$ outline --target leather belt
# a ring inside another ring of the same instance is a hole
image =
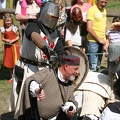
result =
[[[27,59],[20,56],[20,59],[19,60],[25,63],[30,64],[36,66],[49,66],[49,64],[45,62],[39,62]]]

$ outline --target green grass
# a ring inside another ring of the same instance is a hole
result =
[[[3,53],[3,48],[0,48],[0,63],[2,63]]]
[[[7,83],[7,79],[9,79],[9,72],[6,68],[2,66],[3,54],[3,48],[4,47],[0,48],[0,113],[1,117],[0,119],[3,120],[13,120],[13,115],[12,117],[11,113],[8,113],[8,108],[10,93],[11,88],[11,84],[9,84]],[[120,14],[120,1],[112,1],[112,0],[110,1],[108,0],[108,6],[107,4],[106,8],[108,12],[109,13]],[[107,67],[107,60],[104,56],[103,58],[102,65],[100,66],[104,67]],[[109,28],[110,24],[111,24],[112,18],[108,18],[107,24],[107,28]],[[15,24],[19,26],[19,22],[15,20],[15,18],[13,15],[14,23]],[[7,0],[7,6],[9,6],[9,0]]]
[[[5,113],[6,111],[8,111],[9,94],[10,95],[10,90],[12,90],[10,89],[11,88],[11,84],[8,84],[7,81],[0,81],[0,97],[2,100],[0,100],[0,113]],[[7,98],[7,99],[6,99]],[[6,105],[7,105],[7,106]],[[5,107],[6,106],[6,107]]]
[[[119,13],[120,9],[120,1],[115,1],[113,2],[112,0],[110,1],[108,0],[108,2],[106,8],[108,13],[114,13],[112,14]]]
[[[114,1],[112,0],[111,1],[109,0],[108,1],[106,8],[108,14],[117,15],[119,15],[120,17],[120,1],[118,0],[115,1],[115,0]],[[111,28],[110,27],[110,25],[112,21],[113,17],[108,17],[107,20],[107,29]]]

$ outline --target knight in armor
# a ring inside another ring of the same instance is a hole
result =
[[[59,67],[54,71],[53,69],[45,68],[41,70],[40,70],[31,76],[26,79],[23,88],[23,90],[20,102],[20,109],[18,115],[18,120],[64,120],[77,120],[77,113],[76,115],[77,107],[77,103],[74,98],[74,94],[73,96],[75,86],[74,81],[75,79],[79,74],[80,59],[78,56],[72,55],[64,55],[60,57],[61,66]]]
[[[47,2],[42,10],[39,18],[37,19],[29,19],[26,27],[24,37],[23,35],[23,40],[20,52],[20,58],[17,63],[15,67],[12,80],[13,80],[11,93],[9,110],[11,111],[15,110],[15,119],[17,119],[17,113],[19,112],[19,108],[22,90],[26,79],[28,77],[40,70],[44,68],[49,66],[51,64],[56,63],[56,60],[60,57],[58,56],[64,54],[64,50],[62,42],[62,40],[59,35],[56,29],[56,25],[59,17],[59,5],[53,2]]]

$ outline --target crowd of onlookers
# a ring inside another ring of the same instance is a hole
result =
[[[107,5],[107,1],[103,2],[99,1],[93,1],[75,0],[71,0],[71,6],[69,7],[64,5],[65,1],[59,0],[51,0],[55,2],[59,5],[59,20],[58,20],[56,28],[57,28],[61,36],[62,36],[64,45],[70,46],[74,46],[81,49],[83,52],[87,54],[89,62],[89,66],[90,70],[94,71],[98,71],[99,70],[102,59],[103,54],[104,50],[107,54],[108,53],[108,49],[109,43],[107,39],[111,39],[108,37],[106,38],[106,28],[106,23],[107,19],[106,15],[106,11],[104,7]],[[31,0],[21,0],[15,0],[13,1],[13,5],[15,8],[15,14],[16,20],[20,22],[20,29],[22,32],[21,38],[23,39],[24,31],[26,27],[28,19],[37,19],[39,16],[45,3],[49,1],[50,0],[35,0],[32,4]],[[5,5],[6,0],[1,0],[1,5],[3,4]],[[120,18],[116,18],[118,23]],[[5,17],[4,15],[4,19],[5,21]]]
[[[71,7],[67,7],[62,3],[65,3],[61,0],[52,0],[55,2],[59,5],[59,19],[56,26],[61,35],[62,36],[64,45],[73,46],[75,46],[82,49],[83,52],[87,53],[88,48],[87,50],[86,38],[88,33],[87,30],[87,26],[86,15],[89,8],[94,4],[95,4],[95,1],[89,1],[89,4],[88,1],[84,2],[83,0],[72,0],[71,3]],[[50,0],[35,0],[32,4],[32,1],[30,0],[14,0],[13,3],[13,5],[15,9],[15,16],[17,21],[20,21],[20,29],[22,32],[21,38],[23,38],[24,32],[24,30],[27,24],[28,19],[37,19],[45,3],[49,1]],[[4,24],[6,20],[7,19],[11,18],[11,26],[14,25],[12,18],[12,16],[10,15],[6,17],[6,15],[3,16]],[[6,8],[6,0],[1,0],[1,8]],[[11,73],[10,77],[12,75],[13,65],[12,66],[12,67],[9,66],[4,64],[5,67],[10,68],[10,73]],[[77,8],[79,9],[79,13],[75,14],[76,10],[73,8]],[[8,53],[4,52],[4,57],[8,58],[6,54]],[[14,54],[13,58],[10,57],[12,62],[15,56]],[[77,14],[78,14],[80,18],[75,18]],[[11,43],[11,40],[10,42],[3,40],[6,44],[6,42]],[[16,58],[18,61],[19,56],[18,54],[18,57]],[[97,68],[89,68],[97,70],[95,69]],[[8,64],[14,64],[10,62],[10,63]],[[5,27],[6,27],[5,23],[4,26]],[[11,82],[11,78],[10,81],[8,82]],[[91,61],[91,59],[88,60]],[[4,60],[6,61],[5,58]],[[8,19],[7,21],[9,21]],[[91,64],[90,65],[91,67]]]

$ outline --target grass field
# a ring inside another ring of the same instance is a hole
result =
[[[11,88],[11,84],[9,84],[7,83],[7,79],[9,79],[9,72],[6,68],[2,66],[2,62],[3,58],[2,60],[3,54],[3,48],[4,47],[0,48],[0,120],[13,120],[13,118],[11,117],[13,117],[11,113],[8,112],[8,107],[10,92]],[[118,0],[114,1],[110,0],[108,3],[107,7],[106,8],[108,12],[108,13],[113,14],[120,14],[120,1],[116,1]],[[106,59],[107,58],[103,57],[102,65],[100,66],[106,67],[107,65]],[[109,26],[112,20],[112,18],[108,18],[107,25],[108,30],[109,28]],[[14,18],[14,23],[18,25],[19,25],[19,22],[16,22]],[[7,0],[8,3],[6,4],[9,4],[9,0]]]

